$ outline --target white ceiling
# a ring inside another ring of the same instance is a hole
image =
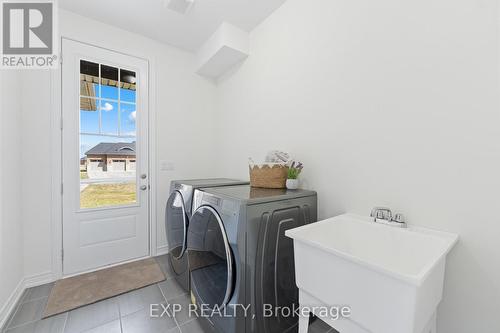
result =
[[[180,14],[167,8],[162,0],[59,0],[60,7],[84,16],[130,31],[144,35],[151,38],[189,51],[196,51],[211,35],[224,20],[246,31],[250,31],[287,0],[196,0],[194,5],[186,15]]]

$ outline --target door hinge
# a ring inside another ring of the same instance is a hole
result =
[[[60,128],[62,132],[63,129],[63,119],[61,116],[60,123]]]
[[[63,60],[62,51],[59,55],[59,60],[60,64],[63,64]]]
[[[61,252],[61,259],[63,262],[64,258],[64,249],[62,249]]]
[[[64,191],[63,184],[63,183],[61,183],[61,196],[63,193],[63,189]]]

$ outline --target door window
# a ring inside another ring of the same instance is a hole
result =
[[[106,64],[98,63],[84,59],[80,59],[80,85],[80,127],[79,131],[80,145],[80,209],[123,206],[137,204],[137,177],[136,173],[137,141],[136,120],[137,116],[136,97],[136,72]]]

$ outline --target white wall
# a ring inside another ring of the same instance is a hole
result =
[[[262,157],[268,149],[287,149],[306,164],[302,181],[306,187],[317,190],[319,195],[319,215],[323,218],[345,212],[368,214],[375,205],[386,205],[405,214],[410,223],[460,234],[460,242],[449,257],[444,298],[439,310],[439,333],[500,332],[499,310],[500,306],[500,220],[498,216],[500,180],[500,117],[498,95],[497,7],[495,1],[439,0],[407,1],[290,0],[251,33],[250,57],[221,82],[218,90],[217,111],[219,171],[221,176],[247,177],[247,156]]]
[[[22,110],[20,135],[22,146],[22,154],[20,166],[22,177],[19,184],[22,190],[21,214],[23,226],[24,246],[24,269],[25,275],[30,277],[46,275],[49,279],[52,271],[51,260],[52,249],[51,226],[51,197],[52,193],[51,182],[51,159],[53,152],[51,146],[51,91],[50,72],[46,70],[31,70],[22,72]]]
[[[11,296],[23,279],[23,246],[21,215],[21,190],[19,184],[22,176],[20,172],[21,158],[20,129],[21,113],[20,92],[21,88],[19,71],[0,70],[0,149],[2,158],[0,162],[0,288],[0,328],[8,307],[12,302]]]
[[[150,115],[155,118],[154,124],[156,151],[151,154],[157,159],[152,167],[157,176],[156,183],[152,184],[152,191],[156,192],[157,213],[156,220],[158,227],[157,233],[158,247],[162,250],[166,250],[166,240],[164,228],[164,205],[166,201],[170,180],[176,178],[209,177],[214,171],[211,154],[214,137],[211,130],[206,130],[213,128],[212,120],[215,92],[213,84],[195,74],[195,59],[194,55],[129,32],[106,25],[60,9],[60,31],[63,36],[148,59],[151,67],[150,80]],[[23,148],[23,205],[24,234],[25,268],[27,276],[41,274],[52,270],[51,251],[54,242],[51,236],[51,168],[51,155],[60,153],[53,149],[51,139],[51,86],[51,76],[49,71],[26,71],[23,75],[24,91],[25,99],[22,118]],[[159,171],[159,163],[163,160],[174,163],[175,171]],[[37,172],[33,172],[33,165],[37,165]],[[201,140],[199,133],[203,133]]]

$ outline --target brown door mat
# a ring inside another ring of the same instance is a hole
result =
[[[164,274],[154,258],[146,259],[112,267],[93,272],[59,280],[55,284],[50,294],[45,310],[43,318],[51,316],[93,303],[137,289],[165,280]]]

